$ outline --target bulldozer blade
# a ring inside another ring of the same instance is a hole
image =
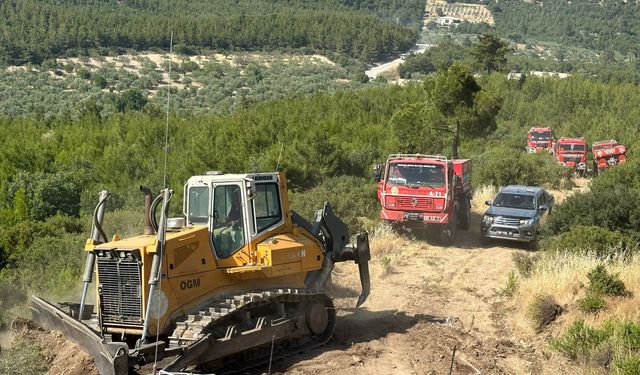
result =
[[[31,307],[33,319],[37,324],[47,329],[61,331],[65,337],[78,345],[80,349],[86,352],[94,359],[95,365],[100,374],[105,375],[121,375],[128,374],[129,361],[128,354],[128,346],[124,343],[108,343],[94,330],[68,314],[55,305],[33,295]]]
[[[368,233],[361,233],[356,236],[356,244],[354,257],[359,269],[359,273],[362,290],[357,302],[356,308],[360,307],[367,299],[370,293],[370,281],[369,262],[371,258],[368,237]]]

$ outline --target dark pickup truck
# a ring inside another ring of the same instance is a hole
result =
[[[485,202],[489,207],[483,216],[481,226],[481,234],[483,242],[488,242],[489,239],[504,239],[531,243],[535,242],[540,224],[544,222],[547,216],[552,210],[555,197],[540,187],[511,185],[503,188],[493,200]]]

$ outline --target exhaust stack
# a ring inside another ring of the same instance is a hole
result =
[[[155,230],[151,224],[151,220],[150,216],[151,214],[152,194],[151,190],[147,187],[143,186],[140,186],[140,191],[143,193],[144,197],[145,214],[144,215],[144,235],[151,235],[155,234]]]

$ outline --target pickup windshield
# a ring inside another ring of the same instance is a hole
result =
[[[494,206],[499,207],[514,208],[518,209],[535,210],[535,197],[532,195],[528,195],[505,193],[500,193],[498,195],[493,203]]]
[[[387,184],[398,186],[421,186],[440,187],[444,186],[444,170],[443,165],[437,164],[423,164],[401,163],[390,164],[387,180]]]

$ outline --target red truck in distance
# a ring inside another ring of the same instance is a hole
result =
[[[527,153],[533,153],[545,151],[551,152],[553,145],[553,132],[551,128],[541,127],[532,127],[527,134]]]
[[[468,229],[470,222],[470,211],[471,189],[470,181],[471,169],[471,161],[467,159],[457,159],[451,160],[441,155],[405,154],[391,154],[384,165],[378,164],[374,166],[378,188],[377,196],[381,206],[380,218],[397,227],[421,231],[437,232],[441,242],[448,245],[454,241],[458,229]]]
[[[563,165],[569,167],[580,176],[584,176],[587,171],[586,157],[587,151],[587,147],[583,137],[577,138],[561,138],[557,140],[554,146],[554,159]]]
[[[626,161],[626,146],[619,144],[616,140],[612,139],[608,140],[597,141],[592,144],[593,164],[593,172],[596,174],[606,169],[617,165]]]

